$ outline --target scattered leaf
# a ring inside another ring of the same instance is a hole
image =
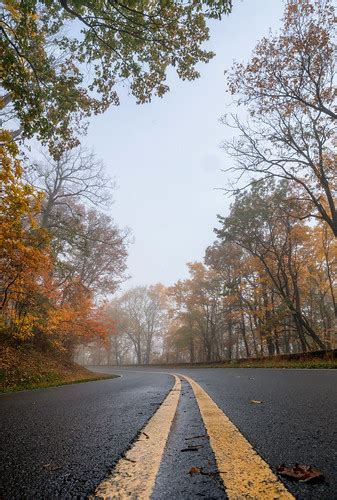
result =
[[[256,404],[261,404],[264,402],[260,400],[251,400],[251,403]]]
[[[143,432],[141,433],[147,438],[145,439],[150,439],[149,435],[147,433]]]
[[[277,473],[290,479],[299,481],[300,482],[311,482],[323,480],[324,478],[323,474],[318,470],[309,465],[300,464],[296,464],[292,467],[287,467],[284,463],[277,468]]]
[[[211,477],[215,477],[221,473],[220,471],[215,471],[204,472],[203,468],[201,467],[195,467],[195,466],[190,469],[189,474],[191,476],[195,474],[198,474]]]
[[[190,469],[188,474],[191,476],[195,474],[199,474],[202,473],[202,468],[198,467],[194,467],[196,466],[192,467],[190,468],[192,469]]]
[[[185,440],[189,440],[201,438],[205,438],[207,436],[205,435],[196,435],[198,436],[186,437]]]

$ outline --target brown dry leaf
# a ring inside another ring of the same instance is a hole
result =
[[[251,400],[251,403],[256,404],[262,404],[263,402],[264,401],[256,400]]]
[[[196,466],[192,467],[191,468],[188,473],[191,476],[195,474],[201,474],[202,472],[202,468],[198,467],[194,467]]]
[[[318,470],[309,465],[300,464],[296,464],[292,467],[287,467],[284,463],[277,468],[277,473],[290,479],[299,481],[300,482],[311,482],[323,480],[324,478],[323,474]]]

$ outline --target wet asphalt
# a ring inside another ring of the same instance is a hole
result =
[[[128,448],[139,432],[159,406],[173,385],[173,379],[170,375],[130,373],[114,379],[25,392],[0,396],[0,454],[1,458],[0,471],[0,498],[9,499],[51,499],[86,498],[111,470],[114,464]]]
[[[325,481],[317,484],[307,484],[283,480],[288,489],[300,500],[337,500],[337,370],[241,369],[216,369],[185,371],[189,376],[194,378],[208,393],[274,471],[282,464],[293,465],[297,463],[312,465],[321,471],[325,477]],[[261,405],[250,402],[253,400],[262,401]]]
[[[192,498],[223,499],[226,497],[222,482],[218,474],[214,455],[209,442],[192,388],[186,381],[182,380],[182,389],[176,414],[173,422],[163,458],[157,478],[152,497],[153,500],[182,500]]]
[[[0,498],[84,498],[93,493],[96,486],[110,471],[115,463],[128,448],[163,400],[173,384],[173,377],[154,368],[147,369],[137,368],[133,370],[102,367],[98,371],[122,374],[122,378],[0,396],[0,452],[1,456],[0,475]],[[301,484],[285,481],[286,485],[299,500],[310,499],[337,500],[337,370],[211,369],[180,369],[171,371],[189,375],[202,386],[274,470],[282,463],[291,465],[298,463],[310,464],[320,469],[325,477],[324,482],[316,484]],[[215,460],[191,388],[183,381],[183,390],[154,489],[153,499],[226,498],[225,492],[216,472]],[[188,474],[192,467],[200,468],[206,474]],[[196,451],[180,451],[190,446],[198,446]],[[260,400],[262,404],[253,404],[251,400]]]

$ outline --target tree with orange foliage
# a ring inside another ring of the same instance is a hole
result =
[[[86,344],[94,340],[98,340],[107,344],[109,331],[104,321],[103,315],[100,309],[93,303],[93,293],[86,287],[82,283],[79,279],[75,279],[71,282],[68,282],[64,289],[58,289],[54,295],[53,304],[49,312],[48,321],[46,325],[45,331],[52,345],[57,348],[69,352],[73,352],[75,346],[79,344]]]
[[[0,184],[1,191],[0,204],[0,274],[1,300],[1,333],[21,339],[27,339],[33,335],[34,328],[39,322],[45,298],[45,285],[48,278],[48,271],[50,267],[50,261],[48,251],[48,234],[38,226],[36,219],[40,209],[42,197],[29,185],[22,180],[22,167],[20,162],[16,157],[18,153],[17,147],[11,140],[9,135],[2,133]]]

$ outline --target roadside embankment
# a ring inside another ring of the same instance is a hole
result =
[[[0,392],[12,392],[24,390],[41,388],[53,386],[97,380],[116,377],[114,375],[98,374],[94,374],[85,368],[75,364],[61,353],[56,351],[40,351],[27,346],[16,348],[8,345],[4,345],[0,347]]]

